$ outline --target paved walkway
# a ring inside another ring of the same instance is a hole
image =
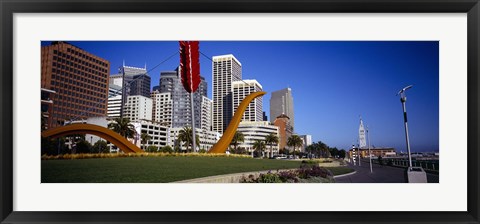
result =
[[[407,179],[405,173],[406,168],[401,168],[386,166],[381,166],[377,164],[373,164],[373,173],[370,172],[370,166],[368,162],[362,160],[361,165],[362,166],[358,166],[358,161],[356,166],[351,165],[353,164],[348,163],[348,167],[355,169],[356,173],[351,175],[335,178],[336,183],[407,183]],[[427,174],[427,179],[428,183],[439,183],[439,175]]]

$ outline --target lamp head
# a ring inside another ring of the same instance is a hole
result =
[[[405,87],[397,93],[397,96],[403,93],[408,89],[412,88],[413,85],[410,85]]]

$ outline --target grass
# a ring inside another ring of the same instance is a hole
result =
[[[262,159],[225,157],[126,157],[122,158],[103,158],[68,160],[41,160],[41,177],[42,183],[163,183],[196,178],[224,174],[268,170],[297,168],[301,165],[300,161],[294,161]],[[349,168],[341,167],[328,168],[336,175],[347,173]]]
[[[42,168],[41,172],[42,183],[161,183],[223,174],[245,172],[264,170],[270,170],[296,168],[300,166],[300,162],[262,159],[222,157],[127,157],[123,158],[111,158],[68,160],[41,160]]]

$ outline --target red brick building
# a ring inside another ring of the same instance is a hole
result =
[[[51,116],[52,121],[48,128],[62,125],[64,121],[69,121],[72,119],[84,119],[88,117],[106,116],[107,112],[107,103],[109,82],[110,66],[109,61],[92,54],[82,49],[65,42],[57,41],[48,46],[42,46],[41,51],[41,88],[51,90],[56,92],[51,96],[53,101]]]
[[[293,128],[290,124],[290,118],[284,114],[283,114],[279,116],[274,120],[273,124],[279,128],[279,149],[283,149],[287,147],[287,142],[289,137],[292,136],[293,132]]]

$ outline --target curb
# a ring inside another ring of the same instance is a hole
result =
[[[232,179],[240,177],[245,177],[251,175],[259,175],[263,173],[267,173],[273,171],[271,170],[267,170],[263,171],[255,171],[251,172],[237,173],[218,175],[205,177],[190,179],[171,182],[168,183],[237,183],[235,182],[226,182],[216,181],[214,180],[219,180]],[[356,173],[356,171],[353,171],[353,172],[345,174],[335,176],[332,178],[337,178],[352,175]],[[296,170],[297,168],[293,169],[286,169],[278,170],[278,172],[283,171]]]
[[[357,171],[353,171],[353,172],[340,175],[334,176],[334,178],[339,178],[352,175],[355,174],[356,174]]]

